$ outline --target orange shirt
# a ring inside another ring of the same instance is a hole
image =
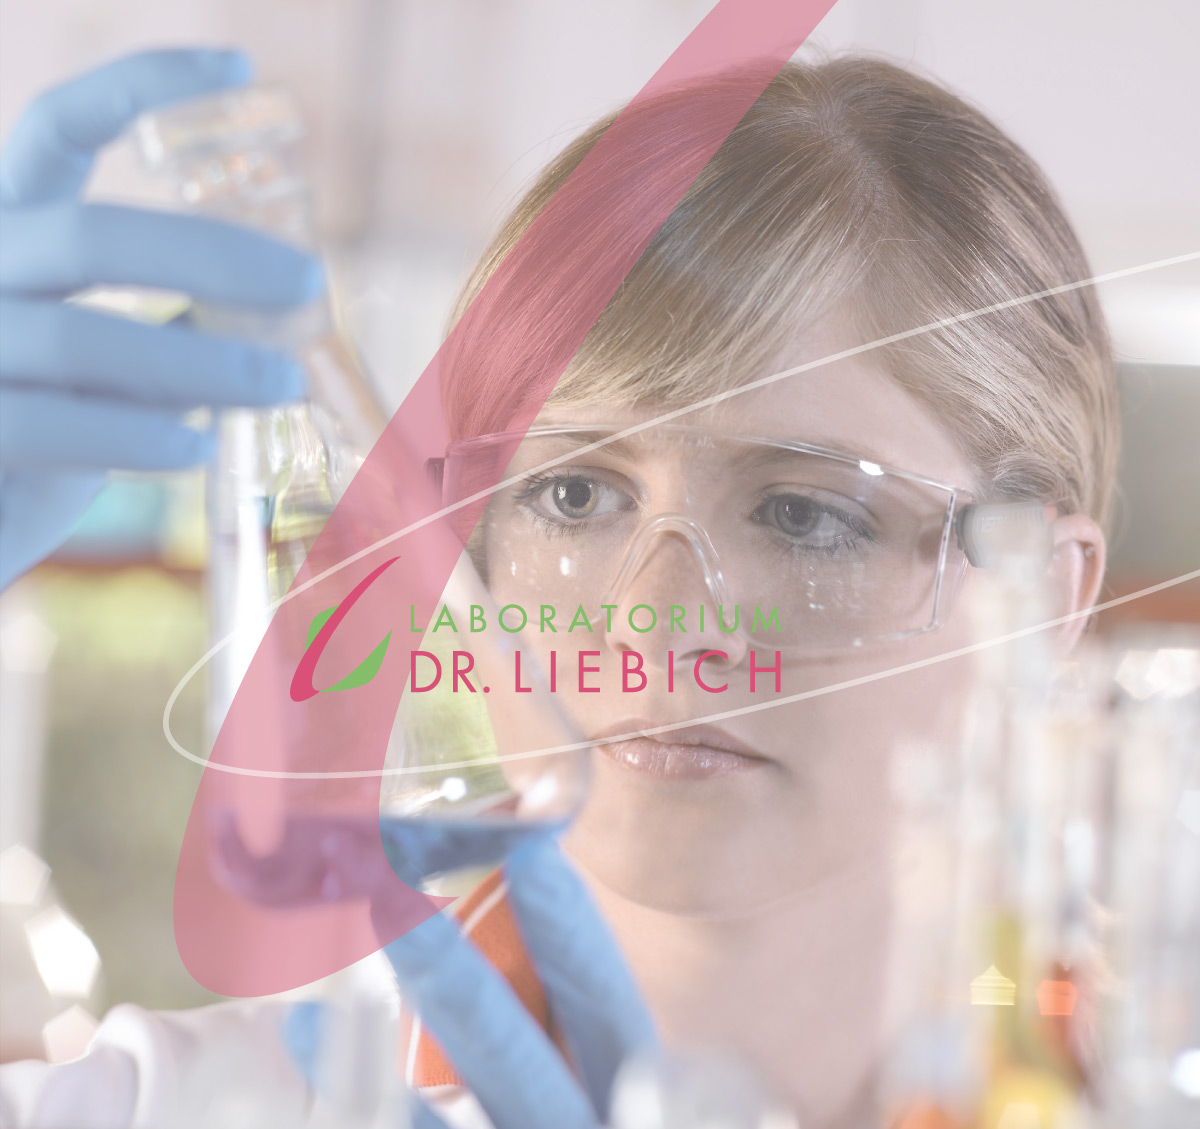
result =
[[[457,901],[452,912],[460,922],[463,931],[507,981],[538,1024],[552,1034],[552,1022],[546,997],[521,938],[518,926],[506,898],[507,884],[500,869],[487,877],[473,892]],[[440,1047],[417,1018],[406,1015],[399,1042],[399,1069],[408,1084],[414,1088],[463,1084]]]

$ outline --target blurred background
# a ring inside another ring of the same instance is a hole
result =
[[[306,156],[343,319],[390,411],[395,409],[438,345],[455,291],[508,207],[540,166],[589,121],[627,100],[712,5],[704,0],[216,0],[0,0],[0,136],[39,89],[138,47],[196,43],[239,44],[256,56],[261,80],[285,82],[297,94],[310,125]],[[190,980],[176,954],[170,916],[174,865],[200,768],[173,754],[162,734],[162,709],[173,687],[207,648],[202,478],[191,476],[115,479],[63,550],[0,599],[0,969],[0,1058],[74,1055],[104,1008],[125,999],[154,1007],[189,1006],[210,998]],[[1195,115],[1200,93],[1193,48],[1200,39],[1200,5],[1184,0],[1009,0],[1005,5],[939,0],[840,0],[805,50],[863,50],[886,55],[940,79],[983,108],[1042,164],[1064,199],[1099,275],[1200,249],[1200,156]],[[1200,261],[1106,283],[1100,289],[1121,358],[1127,428],[1121,506],[1108,596],[1123,594],[1200,567]],[[1102,615],[1100,632],[1132,619],[1200,623],[1200,584],[1193,581]],[[90,191],[98,197],[162,202],[165,189],[147,181],[128,147],[117,144],[101,161]],[[202,747],[202,676],[174,709],[173,729],[186,748]]]

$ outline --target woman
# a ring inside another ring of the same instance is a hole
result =
[[[619,289],[514,455],[501,437],[515,402],[478,332],[454,362],[446,406],[462,437],[446,463],[469,494],[474,469],[502,448],[516,482],[492,498],[470,544],[498,605],[552,606],[564,626],[582,602],[598,626],[582,643],[562,632],[532,634],[547,667],[554,648],[574,720],[591,740],[673,725],[673,729],[602,745],[588,803],[565,843],[617,936],[666,1040],[730,1046],[758,1065],[810,1124],[852,1124],[884,1040],[892,757],[915,744],[952,748],[963,740],[972,679],[965,659],[766,709],[779,653],[778,698],[862,678],[957,649],[974,640],[969,601],[986,571],[969,563],[958,536],[941,537],[971,503],[1030,502],[1047,507],[1057,617],[1096,602],[1116,458],[1116,382],[1099,305],[1088,287],[978,316],[847,357],[855,346],[1088,277],[1087,263],[1051,191],[1032,162],[980,114],[934,84],[881,61],[849,58],[784,68],[718,152]],[[462,296],[461,311],[606,126],[585,131],[545,172],[510,217]],[[667,98],[645,110],[647,134],[667,134],[678,107]],[[577,692],[575,651],[592,648],[596,694]],[[622,687],[627,653],[637,657],[637,693]],[[1055,641],[1066,649],[1083,626],[1077,619]],[[842,355],[793,376],[769,377]]]
[[[984,582],[962,513],[968,506],[1035,502],[1006,512],[1038,515],[1060,616],[1090,606],[1100,586],[1116,455],[1115,381],[1102,316],[1088,287],[948,321],[1088,277],[1087,263],[1053,195],[1032,162],[979,113],[931,83],[881,61],[840,59],[785,68],[729,137],[625,280],[524,439],[503,439],[513,411],[512,385],[498,378],[489,334],[470,333],[449,370],[445,404],[459,441],[445,455],[446,489],[470,478],[472,460],[502,457],[516,482],[493,495],[468,545],[499,604],[549,605],[560,625],[583,603],[591,620],[587,643],[542,632],[537,647],[589,655],[562,701],[580,730],[601,743],[590,799],[564,844],[613,933],[666,1043],[714,1045],[749,1060],[805,1125],[856,1125],[875,1111],[876,1067],[898,1021],[883,1008],[889,924],[890,765],[898,749],[958,742],[971,701],[971,671],[958,661],[865,680],[972,642],[970,594]],[[465,906],[474,936],[565,1047],[597,1112],[563,1094],[570,1072],[527,1035],[496,1039],[526,1021],[436,918],[388,948],[404,993],[446,1046],[449,1065],[418,1030],[405,1056],[416,1084],[451,1083],[456,1066],[496,1125],[585,1125],[605,1115],[616,1057],[647,1034],[638,1002],[568,871],[530,851]],[[599,122],[549,166],[504,226],[464,292],[462,310],[606,126]],[[679,96],[643,107],[648,138],[681,111]],[[755,711],[744,708],[858,679],[860,685]],[[536,898],[538,868],[559,882],[559,900]],[[681,96],[697,114],[720,81]],[[1057,646],[1070,647],[1082,620],[1057,631]],[[518,927],[546,991],[529,975]],[[588,978],[589,953],[606,971]],[[536,282],[553,287],[555,263]],[[480,987],[464,1005],[462,983]]]

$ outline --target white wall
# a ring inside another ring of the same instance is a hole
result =
[[[38,89],[99,60],[142,45],[193,41],[242,43],[255,53],[264,77],[285,79],[299,90],[313,125],[312,148],[328,232],[364,247],[351,274],[360,328],[394,398],[434,346],[451,292],[505,207],[550,153],[588,120],[628,98],[711,5],[704,0],[310,0],[0,0],[0,128],[7,130],[23,102]],[[939,77],[982,107],[1031,151],[1058,186],[1099,273],[1200,249],[1200,139],[1198,135],[1200,3],[1188,0],[839,0],[814,37],[821,46],[881,51]],[[1200,361],[1200,262],[1102,287],[1122,352],[1146,359]],[[110,192],[132,190],[130,167],[110,158],[98,185]]]

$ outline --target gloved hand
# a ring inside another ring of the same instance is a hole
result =
[[[396,974],[404,1004],[418,1014],[497,1129],[598,1129],[608,1118],[614,1080],[623,1061],[656,1045],[653,1024],[616,943],[583,885],[552,838],[542,837],[522,845],[507,865],[508,898],[572,1060],[569,1066],[505,981],[451,919],[438,914],[388,945],[384,950]],[[312,1079],[320,1044],[321,1006],[302,1003],[290,1013],[284,1036],[297,1063]],[[444,1122],[429,1108],[416,1101],[411,1118],[415,1129],[444,1129]]]
[[[325,285],[320,263],[300,250],[243,228],[204,218],[79,201],[96,150],[117,137],[142,111],[245,83],[251,75],[250,61],[240,52],[221,50],[163,50],[126,57],[40,95],[20,119],[0,157],[0,585],[5,586],[61,543],[103,484],[107,469],[174,470],[205,462],[212,450],[212,434],[185,426],[183,414],[196,406],[265,405],[302,396],[305,376],[293,359],[274,351],[173,326],[149,326],[64,303],[64,297],[95,284],[138,285],[182,291],[207,301],[275,309],[317,299]]]

